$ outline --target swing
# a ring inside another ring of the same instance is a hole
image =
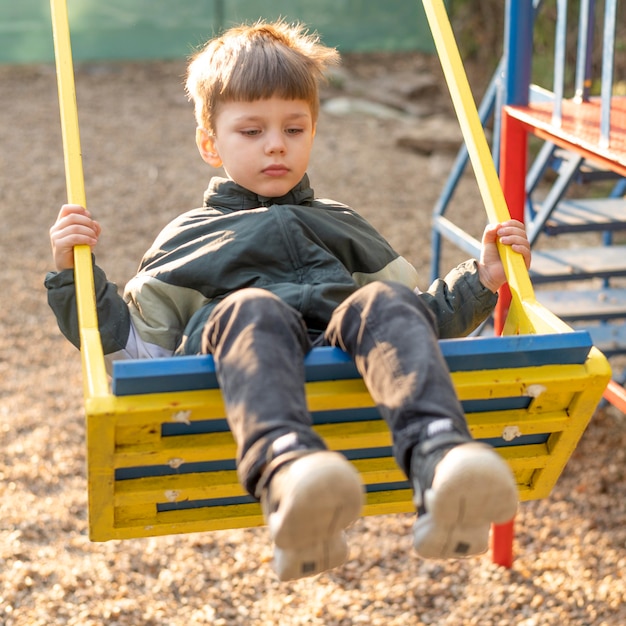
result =
[[[228,426],[211,355],[115,362],[111,382],[107,377],[96,315],[91,253],[87,246],[75,247],[75,278],[80,331],[86,421],[89,537],[96,541],[257,526],[264,523],[259,505],[242,490],[235,474],[235,445]],[[610,367],[585,331],[574,331],[536,301],[523,259],[508,248],[500,248],[511,296],[502,336],[440,340],[440,345],[474,437],[493,445],[513,469],[522,500],[548,497],[583,433],[611,376]],[[307,399],[316,428],[331,449],[343,452],[361,474],[366,490],[365,515],[414,512],[411,488],[392,458],[390,434],[349,357],[336,348],[316,348],[305,358]],[[508,220],[508,211],[442,0],[423,0],[426,12],[490,222]],[[68,201],[86,206],[66,0],[51,0]],[[512,525],[494,532],[494,561],[509,567],[512,561]]]

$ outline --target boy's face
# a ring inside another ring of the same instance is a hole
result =
[[[301,100],[287,100],[274,98],[249,102],[229,102],[221,104],[217,112],[214,135],[210,135],[207,130],[199,128],[197,132],[197,144],[203,159],[214,167],[223,166],[228,176],[238,184],[259,195],[271,198],[283,196],[299,182],[306,172],[313,143],[315,128],[308,102]]]

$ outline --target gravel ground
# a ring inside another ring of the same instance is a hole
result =
[[[279,584],[270,570],[271,552],[265,528],[95,544],[87,539],[84,439],[80,365],[77,352],[61,338],[46,304],[42,281],[51,264],[47,232],[66,196],[54,70],[48,66],[0,68],[0,152],[1,272],[0,397],[0,624],[7,626],[97,625],[134,626],[352,624],[385,625],[622,625],[626,623],[626,417],[610,407],[599,409],[550,498],[521,505],[517,524],[516,561],[510,571],[492,565],[488,556],[455,562],[419,561],[410,548],[411,515],[362,518],[349,531],[352,553],[345,566],[311,579]],[[174,215],[198,204],[210,173],[195,152],[192,112],[182,92],[183,63],[80,66],[77,77],[88,203],[105,228],[97,260],[120,285],[131,276],[142,253],[161,226]],[[427,283],[430,252],[430,213],[451,163],[451,153],[443,148],[427,154],[398,148],[396,140],[424,124],[415,117],[426,112],[454,120],[434,62],[412,54],[389,57],[349,57],[331,95],[351,95],[388,102],[420,91],[422,98],[411,103],[412,116],[322,113],[310,175],[318,195],[350,203],[381,229],[399,250],[421,267]],[[469,175],[462,185],[456,208],[470,228],[481,232],[484,218],[474,182]],[[459,254],[448,251],[443,265],[455,263]]]

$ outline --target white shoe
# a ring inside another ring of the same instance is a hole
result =
[[[261,502],[265,518],[275,545],[274,558],[274,568],[280,580],[290,580],[313,575],[342,564],[348,556],[348,549],[343,530],[361,515],[364,497],[361,478],[357,470],[339,453],[327,451],[314,451],[285,464],[275,471],[261,495]]]
[[[423,491],[422,502],[425,513],[419,515],[414,527],[414,545],[418,553],[424,558],[458,558],[471,556],[485,552],[488,546],[491,523],[500,524],[509,521],[515,516],[518,502],[518,489],[510,468],[502,458],[493,448],[477,442],[471,442],[452,447],[436,466],[432,485]]]

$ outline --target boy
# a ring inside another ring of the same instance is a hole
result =
[[[311,575],[341,564],[348,554],[343,530],[360,515],[363,498],[360,476],[342,455],[330,451],[311,427],[304,394],[303,358],[313,345],[339,346],[353,358],[393,435],[395,458],[412,483],[418,516],[413,539],[419,555],[438,558],[469,556],[486,550],[490,524],[509,521],[517,509],[517,488],[509,468],[494,450],[472,440],[436,338],[467,335],[491,313],[505,278],[495,241],[510,245],[530,263],[530,250],[522,223],[511,221],[485,229],[481,260],[465,262],[422,294],[417,287],[417,273],[371,226],[345,205],[314,199],[306,174],[319,108],[318,85],[325,69],[339,56],[301,28],[281,22],[238,27],[209,42],[190,62],[186,85],[197,119],[196,141],[202,158],[213,167],[224,166],[228,179],[212,178],[202,207],[177,217],[163,230],[144,257],[137,275],[127,284],[123,300],[98,266],[94,268],[100,328],[106,360],[200,353],[213,353],[231,430],[237,443],[238,474],[245,489],[260,500],[275,548],[274,567],[282,580]],[[80,243],[95,247],[102,229],[84,208],[65,204],[50,232],[56,271],[46,277],[49,299],[63,333],[78,346],[72,248]]]

